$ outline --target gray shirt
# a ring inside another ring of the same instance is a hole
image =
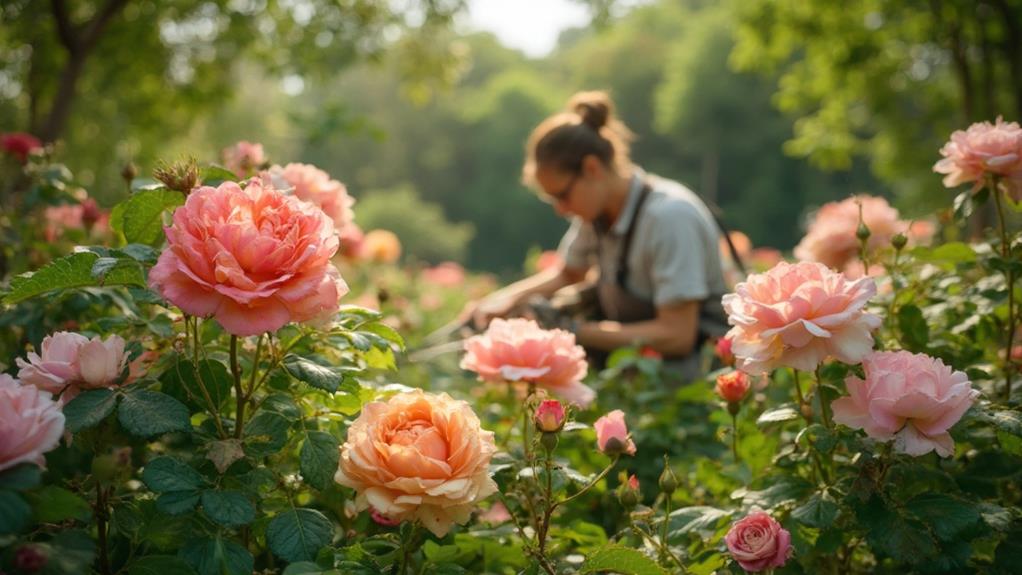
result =
[[[705,204],[691,191],[680,183],[650,174],[635,168],[627,199],[620,216],[606,233],[598,234],[594,226],[576,217],[561,242],[558,250],[568,268],[586,269],[595,264],[612,278],[616,272],[625,233],[635,217],[636,206],[644,180],[653,188],[644,205],[633,236],[628,261],[627,290],[634,295],[651,301],[657,306],[684,301],[708,300],[718,306],[721,297],[728,292],[721,266],[719,228]]]

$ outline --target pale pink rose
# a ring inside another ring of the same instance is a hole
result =
[[[861,203],[863,221],[871,232],[867,242],[867,252],[871,254],[891,245],[891,240],[897,233],[905,233],[911,243],[923,243],[929,240],[933,233],[932,226],[913,224],[899,219],[899,213],[884,198],[865,195],[860,195],[837,202],[827,203],[816,212],[805,235],[795,249],[794,254],[799,260],[819,262],[839,271],[859,256],[860,242],[856,235],[859,224],[859,211]]]
[[[400,258],[401,252],[401,243],[397,236],[389,230],[377,229],[366,233],[362,240],[359,257],[364,260],[380,263],[394,263]]]
[[[721,398],[730,403],[736,403],[741,401],[745,397],[749,390],[751,382],[749,376],[743,372],[739,371],[732,371],[717,376],[716,380],[715,391]]]
[[[84,389],[92,389],[105,388],[113,385],[127,366],[128,357],[125,353],[125,340],[113,334],[105,340],[95,337],[80,347],[79,352],[79,366],[82,382],[79,386]]]
[[[768,514],[754,507],[750,514],[733,524],[724,539],[733,559],[747,572],[756,572],[784,565],[792,553],[790,533]]]
[[[534,415],[534,421],[537,429],[542,432],[547,433],[553,433],[561,430],[565,424],[566,416],[564,406],[558,400],[543,400],[536,409]]]
[[[416,390],[396,395],[385,402],[372,402],[365,405],[360,415],[349,427],[335,481],[357,491],[356,504],[359,511],[371,507],[391,521],[417,520],[438,537],[446,535],[454,523],[463,524],[468,520],[477,502],[497,491],[497,486],[488,473],[489,462],[496,450],[492,432],[481,429],[479,420],[466,402],[456,401],[446,394],[429,394]]]
[[[104,340],[97,336],[90,340],[79,334],[68,332],[58,332],[44,338],[41,347],[41,355],[30,351],[27,361],[17,358],[16,362],[19,368],[19,377],[24,384],[33,385],[60,398],[61,403],[65,404],[79,394],[82,390],[108,388],[117,385],[125,368],[129,368],[129,372],[123,383],[131,382],[145,374],[143,364],[150,357],[145,354],[129,366],[123,337],[112,335]]]
[[[803,262],[792,264],[782,262],[766,273],[752,275],[744,282],[737,285],[734,293],[725,295],[722,300],[732,328],[726,336],[732,340],[732,350],[740,370],[756,375],[784,366],[807,371],[813,370],[829,356],[846,363],[859,363],[871,350],[874,342],[871,332],[881,326],[881,318],[864,310],[865,305],[876,292],[874,280],[868,277],[853,281],[819,263]]]
[[[347,192],[345,185],[339,181],[331,178],[326,172],[310,164],[290,163],[282,168],[278,166],[271,167],[267,174],[274,187],[284,190],[290,190],[293,195],[304,201],[310,202],[324,211],[333,221],[336,228],[340,230],[353,223],[354,215],[352,207],[356,201]]]
[[[636,447],[629,435],[623,410],[614,410],[599,418],[593,425],[597,435],[597,441],[599,450],[610,455],[621,453],[632,455],[636,454]]]
[[[457,287],[464,283],[466,276],[464,268],[459,264],[455,262],[444,262],[430,268],[424,269],[421,274],[423,281],[443,287]]]
[[[198,188],[189,195],[184,206],[175,210],[172,226],[165,228],[168,245],[149,274],[149,283],[152,288],[189,315],[204,317],[213,316],[231,335],[246,336],[275,331],[291,321],[300,322],[319,319],[337,311],[339,298],[349,290],[330,260],[338,248],[338,239],[331,220],[318,208],[267,186],[253,177],[244,189],[234,182],[225,182],[216,188],[206,186]]]
[[[979,392],[973,389],[967,375],[960,371],[954,371],[939,359],[903,351],[873,353],[863,360],[865,380],[850,375],[845,381],[849,396],[832,401],[834,421],[856,429],[863,429],[870,437],[880,441],[894,440],[895,451],[917,456],[935,451],[942,457],[950,457],[954,452],[954,443],[948,431],[972,405]]]
[[[1022,129],[1017,122],[1006,123],[998,116],[994,125],[987,122],[974,123],[965,131],[955,131],[940,151],[943,158],[934,165],[934,171],[945,175],[942,183],[949,188],[965,183],[975,182],[977,187],[983,184],[983,175],[987,173],[1003,177],[1008,180],[1022,180]]]
[[[481,522],[493,525],[499,525],[512,519],[511,515],[505,505],[501,502],[497,501],[487,510],[478,516],[478,520]]]
[[[7,469],[26,462],[45,468],[44,454],[56,447],[64,431],[64,416],[58,403],[53,400],[50,394],[32,385],[22,385],[9,375],[0,374],[0,471]]]
[[[588,368],[584,349],[576,343],[574,334],[560,329],[543,330],[535,321],[517,318],[506,319],[493,319],[485,333],[471,337],[465,343],[466,353],[459,364],[462,368],[477,373],[482,380],[492,382],[526,382],[533,383],[583,408],[589,405],[595,397],[595,392],[581,382],[586,375]]]
[[[248,176],[266,162],[262,144],[242,140],[229,147],[225,148],[222,152],[222,156],[225,167],[232,171],[240,178]]]
[[[556,269],[563,265],[563,260],[557,252],[552,250],[546,250],[539,255],[536,261],[535,265],[538,272],[542,272],[551,269]]]

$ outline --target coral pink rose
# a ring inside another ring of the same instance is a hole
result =
[[[397,236],[389,230],[377,229],[366,233],[362,240],[359,257],[368,261],[382,263],[394,263],[400,258],[401,252],[401,243]]]
[[[629,435],[623,410],[614,410],[599,418],[593,425],[597,435],[597,441],[599,450],[611,456],[622,452],[633,456],[636,452],[636,447]]]
[[[917,456],[935,451],[942,457],[950,457],[954,451],[954,443],[948,431],[972,405],[979,392],[973,389],[967,375],[960,371],[955,371],[938,359],[905,351],[874,353],[863,360],[865,380],[850,375],[845,381],[850,396],[832,401],[834,421],[856,429],[863,429],[870,437],[880,441],[894,440],[895,451]]]
[[[455,262],[444,262],[433,267],[422,270],[422,279],[429,283],[443,287],[456,287],[463,284],[466,276],[464,268],[459,264]]]
[[[234,172],[239,178],[243,178],[249,175],[256,169],[266,163],[263,147],[261,144],[242,140],[223,150],[222,155],[225,167]]]
[[[734,371],[724,374],[718,375],[716,379],[715,391],[721,398],[730,403],[736,403],[744,399],[750,388],[750,378],[744,372],[738,371]]]
[[[517,318],[507,320],[498,318],[492,320],[485,333],[471,337],[465,343],[466,354],[459,363],[462,368],[477,373],[482,380],[492,382],[529,382],[544,388],[563,398],[585,408],[595,399],[595,392],[581,382],[588,370],[584,349],[576,343],[574,334],[560,329],[543,330],[535,321]]]
[[[65,419],[58,403],[52,400],[50,394],[34,386],[21,384],[9,375],[0,374],[0,471],[7,469],[26,462],[45,467],[44,454],[56,447],[64,431]]]
[[[988,122],[974,123],[965,131],[955,131],[940,151],[943,158],[936,163],[933,168],[935,172],[945,174],[943,184],[949,188],[973,181],[978,188],[982,184],[984,174],[989,173],[1017,182],[1022,179],[1022,129],[1017,122],[1006,123],[998,116],[994,125]]]
[[[323,210],[333,221],[336,228],[340,230],[351,224],[354,219],[352,207],[356,201],[348,194],[344,184],[330,177],[326,172],[312,165],[296,163],[290,163],[283,167],[274,166],[266,173],[276,189],[291,189],[294,196],[311,203]]]
[[[79,334],[68,332],[57,332],[43,339],[40,355],[30,351],[27,361],[17,358],[16,362],[19,368],[19,377],[23,384],[35,386],[54,395],[60,395],[62,403],[72,400],[81,390],[107,388],[117,385],[128,364],[128,355],[125,351],[126,341],[122,338],[113,334],[104,340],[97,336],[90,340]],[[141,359],[133,364],[124,383],[133,381],[142,375]]]
[[[716,342],[714,351],[719,360],[726,366],[734,366],[735,358],[732,352],[732,345],[730,337],[719,337]]]
[[[725,542],[733,558],[747,572],[757,572],[767,569],[783,566],[792,553],[790,533],[768,514],[754,507],[751,513],[734,524],[725,536]]]
[[[18,162],[22,164],[26,163],[29,155],[42,149],[42,145],[39,139],[31,134],[20,132],[0,134],[0,147],[7,153],[13,156]]]
[[[417,390],[396,395],[385,402],[372,402],[364,406],[361,414],[349,427],[346,441],[341,448],[340,464],[334,480],[357,491],[356,506],[359,511],[371,507],[391,521],[418,520],[436,536],[443,537],[454,523],[465,524],[478,502],[498,490],[488,473],[488,464],[496,450],[492,432],[481,429],[479,420],[466,402],[454,400],[446,394],[433,395]]]
[[[744,282],[737,285],[735,292],[724,296],[722,302],[733,327],[726,336],[732,340],[732,349],[739,369],[753,375],[764,373],[783,366],[810,371],[830,356],[846,363],[858,363],[872,350],[873,340],[871,332],[881,325],[880,317],[864,311],[865,304],[877,292],[874,280],[868,277],[853,281],[819,263],[809,262],[790,264],[782,262],[766,273],[752,275]]]
[[[276,330],[290,322],[318,319],[337,311],[339,298],[349,290],[330,260],[338,248],[338,240],[331,220],[318,208],[266,186],[254,177],[244,189],[234,182],[225,182],[216,188],[205,186],[192,191],[184,205],[175,211],[172,226],[165,229],[168,245],[149,275],[150,287],[188,314],[202,317],[213,316],[231,335],[248,336]]]
[[[803,261],[819,262],[839,271],[858,257],[860,244],[856,234],[859,223],[860,203],[862,210],[862,220],[870,230],[867,248],[869,254],[890,246],[892,238],[899,233],[904,233],[915,243],[921,243],[929,240],[933,233],[933,227],[928,225],[912,224],[899,219],[899,213],[884,198],[862,195],[826,204],[816,212],[807,232],[793,252],[795,257]]]

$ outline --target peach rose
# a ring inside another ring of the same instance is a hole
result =
[[[732,328],[726,336],[732,340],[732,350],[739,369],[753,375],[767,372],[782,366],[811,371],[828,357],[832,356],[846,363],[859,363],[871,350],[874,342],[871,332],[881,325],[880,317],[864,311],[865,305],[876,292],[874,280],[868,277],[851,281],[820,263],[804,262],[793,264],[782,262],[767,272],[752,275],[744,282],[737,285],[734,293],[725,295],[722,300]]]
[[[28,462],[45,468],[44,454],[56,447],[64,431],[65,419],[58,403],[52,400],[50,394],[34,386],[21,384],[9,375],[0,374],[0,471]]]
[[[128,356],[125,352],[126,340],[113,334],[104,340],[97,336],[89,339],[79,334],[70,332],[57,332],[43,339],[41,346],[41,355],[34,352],[28,354],[28,362],[17,357],[16,362],[19,368],[19,377],[23,384],[35,386],[56,396],[60,395],[62,403],[72,400],[81,390],[107,388],[117,385],[128,364]],[[132,381],[141,376],[141,363],[135,362],[124,383]]]
[[[805,235],[795,249],[794,254],[799,260],[819,262],[839,271],[858,257],[860,243],[856,233],[859,223],[859,209],[861,204],[863,221],[870,230],[870,235],[867,241],[867,250],[871,253],[891,245],[891,240],[897,233],[905,233],[914,244],[928,241],[934,232],[933,227],[922,223],[914,224],[900,220],[898,212],[884,198],[862,195],[826,204],[816,212]]]
[[[463,524],[468,520],[477,502],[497,491],[497,486],[488,473],[488,464],[496,449],[492,432],[481,429],[479,420],[466,402],[456,401],[446,394],[429,394],[417,390],[396,395],[385,402],[372,402],[365,405],[361,414],[348,429],[347,439],[341,449],[340,465],[335,477],[336,482],[357,491],[356,506],[360,511],[370,507],[391,521],[417,520],[438,537],[446,535],[454,523]]]
[[[724,374],[718,375],[716,379],[715,391],[721,398],[730,403],[736,403],[741,401],[749,391],[750,385],[750,378],[744,372],[738,371],[733,371]]]
[[[293,195],[304,201],[310,202],[324,211],[333,221],[336,228],[340,230],[353,223],[354,215],[352,207],[356,201],[348,193],[343,183],[331,178],[328,173],[310,164],[290,163],[283,167],[273,166],[266,174],[274,187],[284,190],[290,188]]]
[[[366,233],[363,238],[360,249],[360,258],[369,261],[381,263],[394,263],[400,258],[401,252],[401,243],[397,236],[389,230],[377,229]]]
[[[956,130],[940,151],[943,158],[934,165],[933,170],[944,175],[943,184],[949,188],[965,183],[974,182],[978,188],[982,184],[984,174],[988,173],[1003,177],[1008,181],[1018,183],[1022,178],[1022,129],[1017,122],[1006,123],[999,116],[994,124],[987,122],[974,123],[966,131]],[[1016,185],[1014,191],[1019,192]]]
[[[754,507],[751,513],[734,524],[725,536],[725,542],[733,558],[745,571],[754,573],[767,569],[783,566],[792,553],[790,533],[781,527],[779,523],[760,509]]]
[[[917,456],[935,451],[942,457],[950,457],[954,452],[954,443],[948,431],[972,405],[979,392],[973,389],[967,375],[960,371],[954,371],[939,359],[903,351],[875,352],[862,360],[866,379],[850,376],[845,380],[849,395],[832,402],[834,421],[856,429],[862,429],[872,438],[882,441],[894,440],[895,451]]]
[[[623,410],[614,410],[599,418],[593,425],[597,435],[597,441],[599,450],[610,455],[621,453],[632,455],[636,454],[636,447],[629,435]]]
[[[595,399],[595,392],[581,382],[589,369],[583,348],[576,344],[574,334],[560,329],[543,330],[535,321],[517,318],[507,320],[498,318],[492,320],[485,333],[471,337],[465,343],[466,353],[460,364],[461,368],[477,373],[482,380],[492,382],[525,382],[534,383],[584,408]]]
[[[338,240],[331,220],[318,208],[282,193],[252,178],[244,189],[234,182],[226,182],[215,188],[207,186],[198,188],[189,195],[184,206],[175,211],[172,226],[165,229],[169,245],[149,274],[149,286],[190,315],[204,317],[213,316],[231,335],[248,336],[276,330],[290,322],[318,319],[336,311],[339,298],[349,290],[330,260],[338,248]]]
[[[263,147],[261,144],[242,140],[229,147],[225,148],[222,152],[222,156],[225,167],[234,172],[239,178],[243,178],[249,175],[260,166],[266,163]]]
[[[444,262],[433,267],[425,269],[421,272],[422,279],[426,282],[443,287],[457,287],[464,283],[466,276],[464,268],[459,264],[455,262]]]

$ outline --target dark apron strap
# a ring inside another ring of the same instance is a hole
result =
[[[616,282],[619,287],[627,291],[626,284],[628,273],[628,258],[632,241],[642,209],[646,200],[651,192],[651,186],[645,182],[642,188],[629,226],[625,234],[619,255],[619,259],[616,274]]]

